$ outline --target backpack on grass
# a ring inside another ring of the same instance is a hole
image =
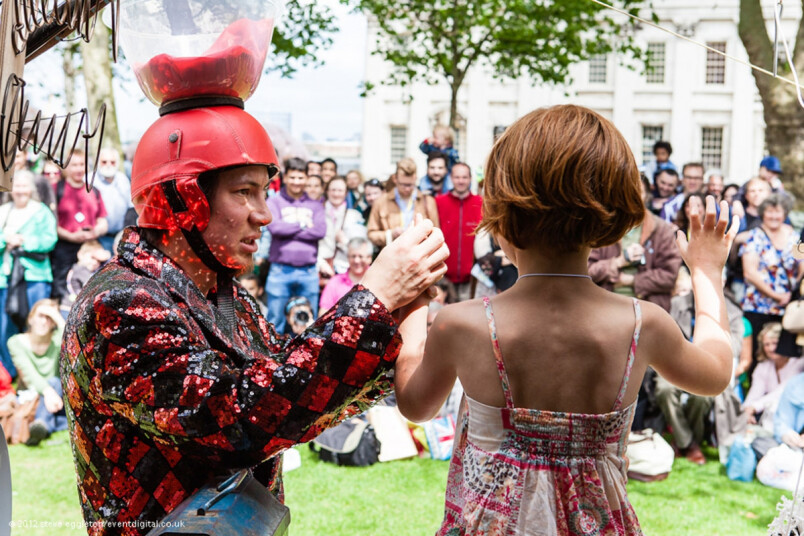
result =
[[[322,461],[347,466],[369,466],[377,462],[380,451],[380,443],[375,434],[372,426],[363,417],[356,417],[342,423],[336,427],[325,431],[310,443],[310,447],[319,457]]]

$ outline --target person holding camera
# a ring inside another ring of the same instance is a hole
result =
[[[670,312],[671,296],[682,260],[675,241],[675,228],[650,212],[650,184],[643,174],[641,183],[646,215],[643,222],[629,231],[620,242],[609,246],[593,249],[589,258],[589,274],[595,283],[602,287],[620,294],[646,300],[656,304]]]

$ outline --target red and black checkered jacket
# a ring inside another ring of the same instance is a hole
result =
[[[289,342],[277,336],[243,288],[236,284],[235,311],[238,323],[231,338],[218,327],[226,324],[218,311],[178,265],[142,239],[136,229],[127,229],[116,256],[87,283],[74,305],[65,332],[60,367],[83,513],[91,534],[146,534],[148,522],[158,521],[212,477],[228,470],[259,466],[262,481],[281,498],[281,465],[273,457],[292,445],[311,440],[328,427],[362,411],[388,393],[392,387],[387,375],[399,352],[401,338],[389,312],[368,290],[357,286],[303,334]]]

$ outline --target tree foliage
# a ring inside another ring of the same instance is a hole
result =
[[[417,80],[432,84],[445,79],[452,90],[451,125],[455,127],[457,94],[470,68],[477,64],[485,64],[496,77],[516,78],[527,75],[533,82],[562,83],[569,81],[569,66],[594,55],[615,52],[643,58],[644,53],[633,44],[629,20],[586,0],[340,0],[370,16],[380,29],[375,52],[395,66],[392,76],[382,83],[405,85]],[[645,3],[641,0],[615,0],[614,4],[636,14]]]

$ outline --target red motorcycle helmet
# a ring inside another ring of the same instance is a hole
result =
[[[147,228],[190,231],[204,232],[211,216],[209,205],[198,184],[199,175],[208,171],[246,165],[265,165],[271,178],[279,171],[276,154],[268,134],[258,121],[238,106],[220,106],[194,108],[165,114],[147,130],[139,142],[132,164],[131,195],[139,216],[137,225]]]

